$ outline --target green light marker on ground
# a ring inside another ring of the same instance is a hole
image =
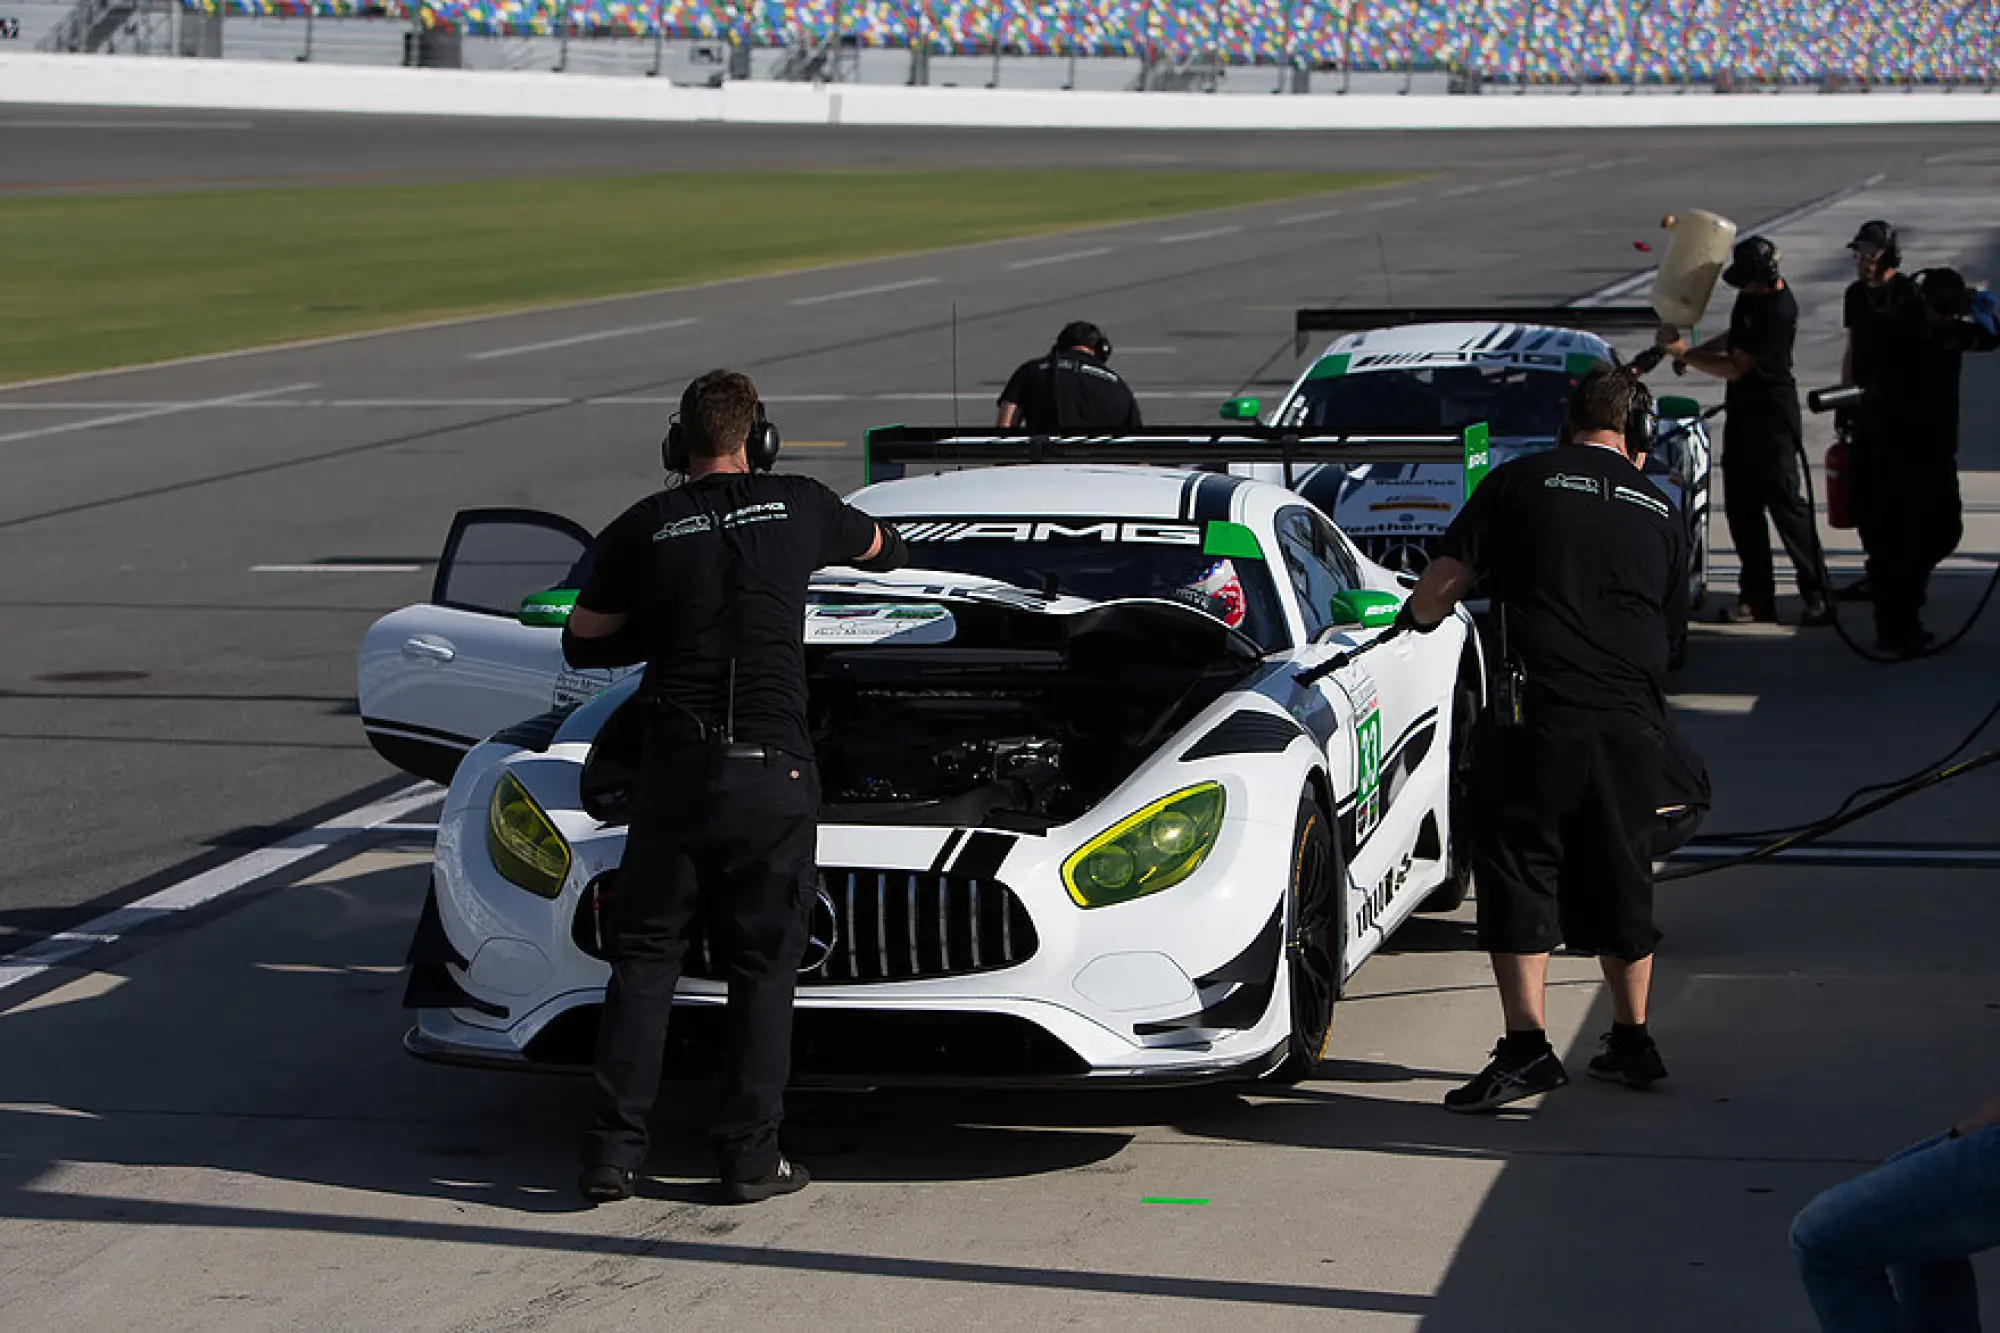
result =
[[[1185,1198],[1154,1196],[1142,1197],[1141,1204],[1180,1206],[1204,1206],[1210,1203],[1210,1199],[1202,1198]]]

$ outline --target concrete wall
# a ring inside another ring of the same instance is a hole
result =
[[[246,61],[0,53],[0,104],[21,104],[661,121],[728,121],[741,123],[1276,130],[1650,128],[1673,126],[1802,126],[2000,122],[2000,95],[1926,93],[1822,96],[1480,96],[1233,97],[1184,94],[732,82],[718,88],[573,73],[455,71]]]

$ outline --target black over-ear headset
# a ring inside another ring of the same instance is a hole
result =
[[[761,399],[756,405],[756,415],[745,439],[746,458],[752,472],[769,470],[775,465],[781,446],[781,438],[777,428],[767,417]],[[678,414],[670,419],[668,432],[662,444],[663,463],[668,471],[685,473],[689,470],[691,450]]]
[[[1623,431],[1624,448],[1629,456],[1652,453],[1657,445],[1659,423],[1656,406],[1649,386],[1635,375],[1629,376],[1630,396]],[[1565,446],[1573,442],[1575,435],[1567,408],[1557,433],[1556,445]]]

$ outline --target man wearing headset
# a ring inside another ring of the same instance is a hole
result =
[[[1078,320],[1063,327],[1048,354],[1021,364],[1010,378],[999,398],[997,424],[1001,429],[1020,428],[1036,434],[1063,435],[1094,435],[1136,429],[1143,425],[1134,395],[1119,375],[1107,366],[1112,350],[1110,341],[1096,325]]]
[[[1448,1110],[1480,1113],[1566,1085],[1569,1077],[1544,1032],[1543,988],[1549,956],[1556,944],[1599,955],[1615,1018],[1588,1073],[1643,1090],[1667,1074],[1645,1022],[1655,932],[1652,871],[1664,808],[1687,798],[1669,778],[1681,760],[1665,701],[1667,666],[1685,630],[1688,539],[1682,518],[1641,470],[1654,431],[1650,393],[1627,369],[1601,363],[1583,376],[1572,394],[1558,447],[1509,462],[1483,480],[1454,519],[1395,623],[1428,634],[1483,577],[1492,590],[1501,660],[1493,675],[1494,709],[1474,735],[1473,762],[1482,820],[1474,836],[1479,946],[1491,955],[1506,1029],[1485,1070],[1443,1099]]]
[[[1722,280],[1739,290],[1727,333],[1697,347],[1688,346],[1680,331],[1668,325],[1659,331],[1658,343],[1674,361],[1677,373],[1687,366],[1725,380],[1727,412],[1722,457],[1726,519],[1740,563],[1738,603],[1723,614],[1725,623],[1773,622],[1778,618],[1767,512],[1792,562],[1804,607],[1799,624],[1808,627],[1830,625],[1834,616],[1819,571],[1813,514],[1804,500],[1798,454],[1804,431],[1792,360],[1799,314],[1797,300],[1781,275],[1779,248],[1765,237],[1751,235],[1738,243]]]
[[[730,976],[722,1102],[714,1128],[723,1202],[750,1203],[802,1189],[810,1177],[783,1156],[777,1139],[789,1069],[795,977],[815,896],[819,782],[809,735],[803,630],[809,577],[827,564],[890,571],[905,562],[905,545],[895,529],[849,506],[813,478],[769,474],[780,444],[748,376],[716,369],[689,384],[665,446],[665,463],[687,481],[639,501],[605,529],[563,636],[564,658],[579,668],[647,663],[638,698],[647,711],[644,759],[609,922],[612,971],[598,1035],[595,1107],[585,1141],[581,1192],[594,1203],[629,1198],[648,1149],[647,1122],[660,1082],[669,1014],[689,927],[697,915]]]

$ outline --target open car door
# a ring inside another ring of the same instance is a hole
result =
[[[429,601],[390,613],[368,629],[358,661],[358,697],[364,728],[378,754],[413,775],[448,784],[465,752],[498,730],[602,690],[626,671],[575,671],[564,665],[560,643],[561,625],[586,575],[594,539],[586,529],[559,515],[523,509],[473,509],[456,514],[442,552]]]

